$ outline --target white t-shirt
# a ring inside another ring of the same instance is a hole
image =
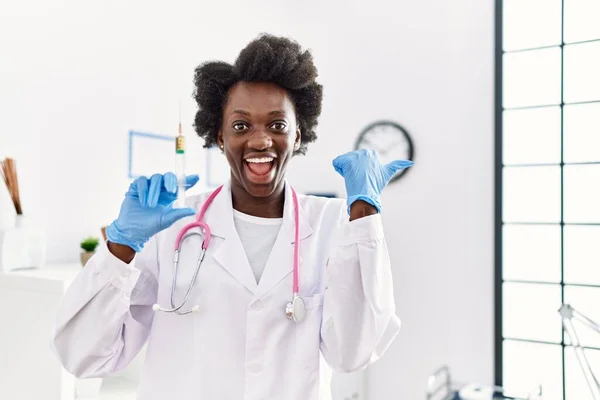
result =
[[[258,283],[265,267],[267,261],[274,245],[282,223],[283,218],[265,218],[257,217],[242,213],[234,209],[233,211],[234,223],[247,257],[249,263],[252,269],[257,283]]]

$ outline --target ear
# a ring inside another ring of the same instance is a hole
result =
[[[298,150],[300,146],[301,142],[301,131],[299,125],[297,128],[295,141],[294,142],[294,150]]]
[[[217,135],[217,144],[219,149],[222,150],[224,145],[222,132],[220,129]]]

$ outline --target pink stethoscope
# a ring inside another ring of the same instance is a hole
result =
[[[170,300],[172,309],[167,309],[163,308],[158,304],[154,304],[153,311],[161,311],[169,313],[173,312],[179,315],[184,315],[200,311],[200,307],[197,305],[186,311],[179,311],[186,303],[193,288],[211,238],[211,233],[210,228],[203,220],[206,210],[223,187],[222,185],[213,192],[208,197],[197,216],[196,220],[183,227],[177,236],[174,251],[174,268],[172,286]],[[176,307],[174,298],[177,279],[177,272],[179,261],[179,256],[183,242],[188,238],[194,235],[198,235],[203,236],[199,232],[187,232],[194,228],[199,228],[204,230],[203,241],[201,247],[201,253],[197,261],[195,271],[189,286],[182,302]],[[297,323],[302,322],[306,314],[306,310],[304,302],[299,295],[298,273],[299,269],[299,216],[297,195],[292,187],[291,189],[294,209],[295,231],[293,270],[293,299],[286,305],[285,312],[287,317]]]

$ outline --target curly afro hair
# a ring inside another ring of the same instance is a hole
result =
[[[205,140],[204,147],[209,148],[217,144],[217,136],[222,124],[222,112],[226,102],[229,89],[239,81],[261,81],[274,83],[287,90],[289,96],[294,105],[297,119],[301,132],[301,144],[294,154],[305,154],[307,144],[316,140],[317,136],[315,130],[322,106],[323,87],[315,81],[318,74],[312,55],[308,50],[302,50],[299,44],[291,39],[266,34],[262,34],[243,49],[233,65],[220,61],[212,61],[202,64],[195,69],[194,81],[195,87],[193,95],[199,107],[195,117],[194,128],[198,135]]]

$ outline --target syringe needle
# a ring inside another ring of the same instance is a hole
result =
[[[181,113],[181,102],[180,100],[178,135],[176,139],[176,156],[175,164],[176,174],[178,182],[178,190],[176,202],[176,207],[185,207],[185,194],[186,188],[185,165],[185,138],[182,132]]]

